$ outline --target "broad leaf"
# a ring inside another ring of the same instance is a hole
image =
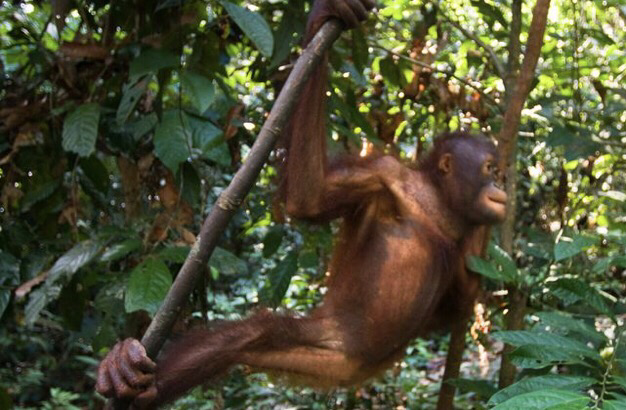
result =
[[[446,382],[460,389],[463,392],[472,392],[483,398],[488,398],[492,396],[497,391],[497,387],[493,384],[485,380],[478,380],[458,378],[459,379],[451,379]]]
[[[192,141],[192,146],[198,152],[200,156],[211,159],[212,151],[219,147],[226,147],[225,141],[222,137],[223,131],[208,120],[203,120],[193,117],[187,117],[189,126],[191,131]],[[225,159],[227,161],[224,165],[230,165],[230,155],[226,155]]]
[[[184,263],[191,249],[189,246],[172,246],[164,249],[158,255],[160,259],[166,262],[175,263],[181,264]]]
[[[165,50],[147,49],[140,54],[136,59],[132,61],[130,65],[129,76],[132,82],[140,77],[147,74],[154,73],[156,74],[159,70],[166,68],[173,68],[179,66],[179,58],[175,55]]]
[[[494,337],[504,342],[514,346],[525,346],[529,345],[541,347],[552,347],[562,349],[563,352],[569,352],[591,358],[596,359],[600,359],[599,354],[594,350],[590,348],[584,343],[562,336],[545,332],[523,331],[501,331],[493,334]]]
[[[217,270],[220,274],[227,275],[244,275],[248,273],[248,268],[247,263],[236,256],[232,253],[220,247],[216,247],[209,261],[209,265]]]
[[[166,9],[170,8],[181,7],[183,4],[184,0],[160,0],[157,5],[154,11],[157,12]]]
[[[25,313],[24,321],[27,326],[32,326],[36,321],[38,319],[41,312],[46,306],[50,302],[58,298],[61,291],[61,287],[56,285],[49,286],[46,284],[31,292],[29,296],[29,300],[25,308],[24,315]]]
[[[538,326],[543,327],[547,332],[548,329],[560,329],[564,331],[568,334],[576,334],[582,336],[583,340],[587,340],[592,341],[596,346],[607,342],[607,339],[605,335],[595,330],[593,326],[585,322],[581,319],[577,319],[563,313],[553,312],[540,312],[535,314],[540,318],[541,322]]]
[[[510,282],[515,282],[519,280],[519,275],[517,267],[515,263],[511,257],[508,253],[498,246],[493,243],[489,245],[488,250],[489,255],[492,259],[501,269],[503,275],[508,278]]]
[[[270,228],[263,240],[263,256],[266,258],[273,256],[279,248],[281,244],[283,239],[284,233],[282,226],[275,226]]]
[[[568,305],[578,302],[580,302],[592,307],[598,312],[608,315],[613,315],[612,311],[608,303],[608,299],[601,294],[595,289],[581,280],[573,278],[563,278],[548,284],[553,294],[563,300]]]
[[[141,97],[145,91],[149,83],[149,79],[146,78],[134,84],[128,84],[123,87],[123,95],[117,110],[116,116],[116,120],[119,125],[125,123],[135,108]]]
[[[276,267],[269,272],[268,277],[268,284],[264,290],[264,294],[263,297],[264,301],[272,306],[279,306],[289,287],[290,282],[298,267],[298,256],[296,252],[291,252],[282,260],[278,263]]]
[[[294,46],[298,44],[302,34],[303,23],[295,15],[293,8],[290,7],[285,10],[285,13],[274,36],[275,41],[273,55],[269,66],[269,70],[272,71],[285,62]]]
[[[178,111],[168,111],[165,114],[161,123],[157,126],[154,138],[154,151],[157,156],[172,172],[176,173],[180,164],[189,158],[191,154],[191,131],[184,120],[184,114]]]
[[[263,55],[269,58],[272,54],[274,46],[274,39],[270,28],[268,24],[260,14],[251,11],[247,9],[224,0],[220,2],[233,20],[252,41]]]
[[[610,400],[603,402],[603,406],[602,409],[605,410],[626,410],[626,402],[622,401]]]
[[[4,251],[0,250],[0,285],[3,289],[0,289],[0,320],[8,305],[11,297],[12,289],[20,283],[20,261],[12,255]]]
[[[214,100],[215,96],[215,89],[212,80],[200,74],[188,71],[184,71],[181,75],[181,79],[183,86],[183,90],[190,96],[193,106],[201,113],[205,112]]]
[[[46,283],[51,284],[63,277],[69,280],[80,268],[91,262],[94,258],[101,250],[103,246],[101,242],[94,240],[87,240],[77,244],[56,261],[48,273]]]
[[[172,283],[172,278],[168,268],[161,260],[154,258],[149,258],[133,270],[129,279],[125,297],[125,308],[128,313],[140,310],[144,310],[153,315],[156,313],[167,293]]]
[[[95,103],[88,103],[78,107],[65,118],[62,135],[62,145],[65,151],[72,152],[77,154],[82,157],[86,157],[90,155],[94,152],[98,133],[98,127],[100,115],[100,107]]]
[[[488,23],[491,28],[496,20],[504,27],[508,27],[508,23],[503,14],[501,10],[497,7],[482,0],[471,0],[471,4],[480,12]]]
[[[86,240],[76,245],[57,260],[49,271],[44,285],[30,293],[29,300],[25,309],[25,321],[27,325],[32,325],[37,319],[41,311],[49,303],[57,298],[61,291],[61,287],[56,283],[60,280],[69,281],[78,270],[92,261],[102,249],[103,245],[101,242],[94,240]]]
[[[491,410],[559,410],[563,409],[576,410],[580,410],[584,409],[589,401],[589,398],[581,394],[565,390],[549,389],[545,389],[519,395],[514,397],[507,401],[496,406]]]
[[[548,145],[552,147],[563,146],[565,150],[565,157],[566,161],[570,161],[587,157],[602,149],[602,145],[593,141],[588,130],[570,125],[566,126],[559,124],[553,124],[553,130],[548,137],[546,141]]]
[[[142,244],[141,240],[137,238],[131,238],[119,243],[110,246],[105,249],[100,259],[103,262],[112,262],[120,259],[126,256],[132,252],[137,250],[141,248]]]
[[[595,383],[595,379],[587,377],[579,376],[557,375],[552,374],[542,376],[526,378],[499,391],[490,398],[488,405],[497,405],[510,399],[515,396],[533,391],[548,389],[571,390],[577,391]]]
[[[512,363],[519,368],[528,369],[541,369],[552,366],[556,364],[573,364],[586,365],[581,355],[577,352],[553,346],[545,346],[530,344],[518,348],[509,354]]]
[[[156,127],[158,123],[158,117],[154,112],[149,114],[142,117],[136,121],[128,125],[128,127],[131,131],[133,135],[134,140],[137,141],[151,131]]]
[[[485,260],[479,257],[472,255],[468,255],[466,260],[467,268],[471,271],[482,275],[489,278],[497,281],[501,281],[506,283],[510,283],[514,282],[515,278],[510,276],[504,271],[499,271],[493,263]]]
[[[42,181],[41,179],[28,185],[28,189],[23,197],[21,201],[21,211],[25,213],[29,211],[32,207],[34,205],[52,196],[63,181],[59,178],[57,179],[46,180]]]
[[[573,257],[587,248],[594,245],[599,241],[597,238],[587,236],[577,235],[573,238],[562,237],[559,243],[556,244],[554,250],[554,257],[556,262]]]

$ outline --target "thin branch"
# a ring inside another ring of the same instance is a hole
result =
[[[510,27],[509,40],[507,68],[506,78],[504,78],[506,90],[506,97],[507,103],[514,90],[514,86],[520,67],[521,45],[520,37],[522,25],[522,0],[513,0],[512,7],[512,15]]]
[[[230,220],[254,184],[278,138],[287,124],[308,79],[322,59],[325,53],[342,32],[340,21],[332,20],[324,24],[298,60],[287,81],[277,99],[244,164],[237,172],[229,185],[221,194],[205,220],[193,246],[159,310],[152,321],[141,341],[150,357],[155,358],[168,336],[177,317],[188,298]],[[127,409],[130,404],[123,400],[117,400],[108,404],[116,409]]]
[[[487,94],[480,88],[473,84],[471,82],[460,77],[448,70],[439,69],[431,65],[394,51],[379,45],[375,44],[372,47],[386,52],[392,55],[414,64],[430,70],[436,72],[444,74],[453,78],[476,91],[485,99],[497,107],[500,112],[503,112],[503,109],[497,101]]]
[[[499,136],[499,141],[503,143],[502,160],[508,162],[515,142],[521,119],[521,113],[527,99],[540,55],[547,23],[547,18],[550,5],[550,0],[537,0],[534,10],[529,32],[525,55],[515,89],[506,111]],[[505,166],[500,169],[508,168]]]
[[[463,27],[457,22],[453,20],[444,14],[440,7],[439,9],[444,20],[456,28],[460,31],[468,38],[472,40],[487,52],[489,56],[490,60],[493,64],[499,77],[504,79],[506,75],[506,72],[504,64],[500,58],[497,55],[493,49],[484,42],[475,34],[471,32]]]
[[[515,167],[515,156],[522,111],[527,99],[540,55],[547,23],[547,18],[551,0],[537,0],[534,8],[524,57],[517,80],[514,86],[514,90],[507,90],[511,96],[507,103],[507,107],[498,137],[500,155],[499,168],[507,173],[506,190],[509,195],[506,217],[501,229],[501,243],[504,250],[510,254],[512,253],[515,230],[515,217],[517,204],[515,197],[517,186],[517,173]],[[509,305],[510,309],[506,319],[506,330],[518,330],[523,327],[527,301],[527,291],[512,286],[509,290]],[[509,345],[505,345],[502,356],[499,374],[499,388],[507,387],[514,381],[516,369],[509,355],[513,348]]]

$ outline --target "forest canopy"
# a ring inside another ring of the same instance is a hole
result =
[[[243,163],[300,53],[310,0],[60,0],[50,1],[0,1],[0,408],[102,408],[106,400],[94,392],[95,367],[118,339],[140,338],[158,310],[196,240],[202,222]],[[494,230],[485,258],[469,258],[468,267],[483,276],[483,291],[475,307],[460,376],[451,382],[457,388],[456,409],[626,409],[626,49],[626,5],[623,0],[378,0],[378,10],[359,28],[344,32],[330,52],[331,79],[328,94],[328,148],[332,153],[391,154],[409,164],[421,160],[438,134],[461,129],[490,136],[503,148],[510,217]],[[243,317],[260,306],[299,313],[311,309],[323,296],[336,223],[314,226],[287,218],[275,195],[280,183],[281,148],[275,149],[251,191],[236,212],[179,315],[173,334],[200,323]],[[405,358],[379,378],[362,386],[324,391],[279,386],[272,378],[238,369],[221,382],[196,389],[171,408],[379,408],[435,409],[450,338],[445,333],[413,341]]]

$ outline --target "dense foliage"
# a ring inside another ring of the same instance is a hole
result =
[[[98,360],[119,337],[140,336],[159,306],[187,254],[204,216],[245,158],[297,56],[309,2],[301,0],[136,0],[132,1],[58,0],[50,2],[13,0],[0,2],[0,408],[100,408],[104,401],[93,392],[94,371]],[[620,0],[553,0],[536,78],[522,118],[516,156],[517,182],[514,252],[502,251],[496,231],[486,259],[469,260],[470,267],[487,277],[472,331],[457,402],[459,408],[535,409],[626,408],[626,126],[626,5]],[[428,0],[380,0],[380,12],[360,29],[345,34],[332,51],[333,78],[330,91],[331,149],[366,153],[376,149],[389,151],[409,161],[420,157],[438,132],[462,127],[494,135],[499,131],[518,63],[508,57],[519,20],[523,52],[534,0],[455,0],[438,3]],[[287,223],[275,199],[280,153],[268,162],[257,184],[226,231],[180,321],[178,332],[193,322],[240,317],[259,304],[303,312],[319,300],[335,227]],[[324,393],[273,387],[272,379],[238,370],[227,381],[194,391],[174,408],[434,408],[448,339],[436,334],[432,339],[416,341],[398,367],[370,385]],[[515,385],[497,388],[498,355],[504,342],[517,348],[509,356],[520,371]],[[518,304],[527,305],[523,329],[503,330],[506,314]]]

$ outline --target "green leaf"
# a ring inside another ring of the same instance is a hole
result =
[[[199,113],[204,113],[215,99],[215,89],[212,80],[200,74],[188,71],[184,71],[181,75],[181,80],[184,92],[190,95],[192,103]]]
[[[211,122],[207,120],[203,120],[193,117],[187,117],[189,126],[191,131],[193,148],[199,151],[201,156],[211,159],[211,152],[220,146],[226,147],[225,141],[222,137],[223,133],[221,129],[217,127]],[[230,155],[226,155],[228,161],[225,165],[230,165]]]
[[[141,97],[145,91],[149,83],[149,79],[146,78],[134,84],[126,84],[123,88],[123,95],[117,110],[116,116],[116,120],[119,125],[121,125],[125,123],[135,108]]]
[[[351,31],[352,37],[351,46],[352,44],[352,57],[355,66],[359,73],[363,73],[368,63],[369,56],[368,43],[365,34],[364,30],[360,27]]]
[[[578,390],[583,389],[592,384],[595,383],[595,379],[587,377],[579,376],[557,375],[553,374],[526,378],[499,391],[490,398],[488,405],[492,406],[497,405],[508,400],[513,397],[533,391],[548,389],[571,390]]]
[[[0,387],[0,409],[13,409],[13,402],[11,396],[7,390],[6,388]]]
[[[612,382],[619,385],[620,386],[624,389],[626,390],[626,377],[621,377],[613,375],[611,379],[611,383]]]
[[[261,15],[247,9],[224,0],[221,0],[220,2],[233,20],[252,41],[263,55],[269,58],[272,54],[274,46],[274,39],[270,28],[268,24]]]
[[[140,310],[144,310],[153,315],[155,314],[165,297],[172,283],[172,278],[167,265],[159,259],[153,258],[149,258],[138,266],[133,270],[129,279],[125,297],[125,311],[129,313]]]
[[[586,236],[578,235],[573,238],[561,237],[560,242],[555,245],[554,252],[554,257],[556,262],[573,257],[587,248],[594,245],[599,242],[598,238]]]
[[[497,387],[491,383],[485,380],[480,380],[457,378],[459,379],[451,379],[446,382],[458,388],[463,392],[472,392],[483,398],[488,398],[492,396],[497,391]]]
[[[158,116],[154,112],[147,115],[143,116],[136,121],[128,125],[128,127],[131,131],[133,135],[134,140],[137,141],[155,128],[158,124]]]
[[[581,158],[585,158],[599,150],[602,150],[602,146],[592,140],[588,130],[570,125],[565,126],[561,124],[553,124],[553,130],[548,137],[546,141],[548,145],[552,147],[563,146],[565,149],[565,158],[567,162]]]
[[[581,394],[564,390],[550,389],[545,389],[519,395],[514,397],[507,401],[496,406],[491,410],[554,410],[561,409],[561,406],[569,406],[562,409],[579,410],[585,408],[590,399]]]
[[[552,346],[527,345],[518,348],[509,355],[512,363],[519,368],[530,369],[542,369],[547,367],[551,367],[555,364],[579,364],[584,365],[585,363],[581,356],[571,351]]]
[[[396,87],[401,88],[405,86],[406,80],[397,62],[392,57],[388,57],[379,61],[379,66],[381,75],[391,84],[395,85]]]
[[[95,156],[89,156],[91,157],[80,159],[79,164],[80,168],[84,175],[98,192],[105,193],[107,192],[110,186],[111,182],[109,178],[109,173],[103,162]]]
[[[626,410],[626,402],[610,400],[603,402],[603,406],[602,409],[605,410]]]
[[[230,252],[220,247],[216,247],[209,261],[209,265],[218,270],[220,274],[227,275],[246,275],[248,272],[248,267],[245,261],[242,260]]]
[[[268,258],[275,254],[279,248],[281,244],[283,239],[284,233],[282,226],[277,225],[270,228],[268,232],[265,236],[263,240],[263,257]]]
[[[305,250],[300,252],[298,263],[301,268],[305,269],[309,268],[312,269],[316,269],[319,265],[319,257],[317,253],[313,250]]]
[[[625,202],[626,200],[626,193],[618,191],[612,190],[611,191],[603,192],[599,192],[598,195],[601,196],[620,202]]]
[[[87,240],[77,244],[57,260],[49,271],[46,281],[47,284],[51,284],[62,278],[71,279],[74,274],[81,268],[91,262],[102,249],[103,245],[101,242],[94,240]]]
[[[61,178],[60,178],[43,181],[38,180],[32,184],[30,184],[21,202],[21,211],[25,213],[29,211],[32,207],[34,205],[52,196],[55,192],[62,182]]]
[[[290,7],[285,10],[285,13],[274,36],[275,42],[272,59],[269,65],[269,70],[273,70],[286,61],[293,47],[297,45],[302,35],[303,25],[301,21],[297,17],[294,12],[293,8]]]
[[[466,259],[467,268],[471,271],[480,274],[493,280],[500,281],[507,283],[511,283],[514,282],[515,278],[511,278],[505,271],[499,271],[494,265],[494,264],[479,257],[472,255],[468,255]]]
[[[26,305],[24,312],[25,315],[24,320],[26,326],[32,326],[38,318],[42,310],[46,307],[49,302],[58,298],[61,291],[61,287],[56,285],[50,286],[44,283],[44,285],[30,293],[28,302]]]
[[[87,157],[94,152],[98,133],[98,128],[100,113],[100,109],[97,103],[88,103],[78,107],[65,118],[62,134],[62,145],[65,151],[72,152],[77,154],[82,157]]]
[[[594,344],[599,345],[607,342],[606,336],[600,332],[596,331],[594,327],[584,322],[583,320],[577,319],[563,313],[553,312],[540,312],[535,314],[541,319],[541,324],[547,332],[546,326],[551,329],[559,329],[564,330],[568,334],[574,333],[583,336],[584,340],[592,341]]]
[[[154,150],[157,157],[171,170],[176,173],[180,164],[189,158],[191,145],[191,132],[179,111],[169,111],[164,114],[162,122],[156,128],[154,139]]]
[[[160,0],[157,5],[155,9],[155,12],[170,8],[181,7],[184,1],[185,0]]]
[[[483,0],[471,0],[471,4],[480,12],[488,23],[490,27],[493,26],[494,21],[498,21],[504,28],[508,27],[508,23],[500,9],[488,3]]]
[[[296,272],[298,267],[298,256],[296,252],[291,252],[282,260],[278,263],[276,267],[269,272],[268,277],[268,283],[263,293],[263,300],[271,306],[279,306],[289,287],[291,279]]]
[[[512,282],[517,282],[519,279],[519,273],[517,267],[515,263],[509,254],[501,248],[495,244],[491,243],[488,248],[488,254],[492,259],[501,269],[502,274],[506,277]]]
[[[129,75],[131,82],[146,74],[155,73],[164,68],[173,68],[179,66],[179,57],[165,50],[147,49],[140,54],[136,59],[131,62],[129,71]]]
[[[202,182],[195,167],[188,163],[184,163],[176,177],[176,182],[180,189],[182,199],[193,207],[201,205],[202,195]]]
[[[94,240],[86,240],[77,244],[57,260],[49,271],[45,283],[38,289],[32,292],[29,297],[29,301],[25,309],[25,321],[27,325],[32,325],[37,319],[41,311],[50,302],[57,299],[62,289],[57,283],[59,280],[70,281],[75,273],[94,259],[102,249],[103,245],[100,241]]]
[[[137,250],[141,248],[142,244],[141,240],[137,238],[131,238],[119,243],[110,246],[105,249],[100,259],[103,262],[112,262],[121,259],[126,256],[132,252]]]
[[[353,92],[347,92],[346,101],[344,101],[341,97],[334,93],[331,96],[330,103],[332,110],[336,110],[353,125],[361,128],[361,129],[367,136],[368,140],[375,144],[381,145],[385,144],[378,138],[378,135],[373,128],[364,115],[359,111],[355,101],[355,96]]]
[[[12,255],[4,251],[0,250],[0,286],[8,288],[8,289],[0,289],[0,319],[1,319],[10,301],[13,288],[20,284],[20,261]]]
[[[160,252],[159,251],[158,257],[162,260],[166,262],[181,264],[184,263],[192,247],[186,246],[172,246],[166,248]]]
[[[569,352],[591,358],[596,359],[600,359],[599,354],[594,350],[590,348],[585,344],[576,340],[562,336],[545,332],[525,331],[501,331],[493,334],[493,337],[514,346],[536,346],[540,349],[543,347],[552,347],[562,349],[563,352]]]
[[[573,278],[562,278],[547,284],[551,290],[553,295],[559,298],[569,305],[577,302],[581,302],[594,308],[597,312],[612,316],[613,314],[607,299],[594,288],[588,284],[581,280]]]

